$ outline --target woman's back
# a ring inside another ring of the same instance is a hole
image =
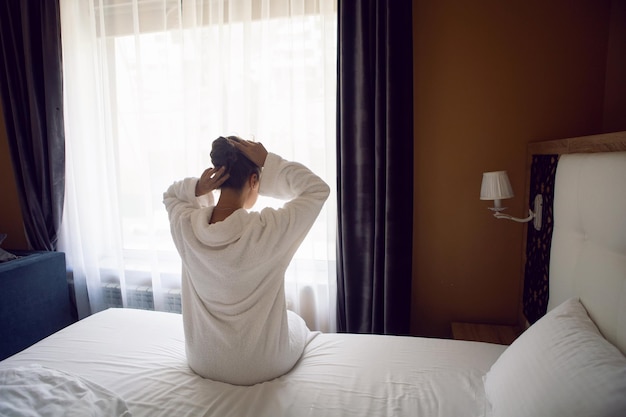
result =
[[[173,237],[183,262],[182,290],[185,332],[188,361],[192,369],[203,377],[239,385],[249,385],[275,378],[289,371],[299,358],[305,346],[316,334],[310,332],[301,318],[294,313],[287,311],[284,290],[284,273],[292,257],[316,218],[329,193],[329,188],[322,180],[301,164],[285,161],[276,155],[268,154],[263,171],[259,194],[290,200],[279,210],[267,208],[260,212],[235,211],[224,220],[209,224],[215,209],[210,200],[203,201],[189,194],[195,179],[187,179],[172,185],[165,194],[164,202],[169,211]]]

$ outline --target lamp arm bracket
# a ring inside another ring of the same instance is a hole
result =
[[[494,217],[501,219],[506,219],[522,223],[531,222],[529,221],[533,220],[534,227],[537,231],[541,230],[542,222],[542,215],[543,199],[541,194],[535,195],[534,206],[534,213],[532,209],[529,209],[529,217],[522,219],[518,218],[499,212],[494,213]]]
[[[502,213],[494,213],[494,217],[501,219],[507,219],[515,221],[521,223],[525,223],[531,221],[534,217],[534,213],[529,208],[529,216],[523,219],[514,217],[510,215]]]

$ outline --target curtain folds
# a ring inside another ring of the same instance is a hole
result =
[[[60,25],[59,14],[59,4],[57,0],[39,0],[35,1],[0,1],[0,96],[2,100],[8,138],[27,239],[31,249],[50,251],[56,250],[64,202],[65,162]]]
[[[161,195],[173,181],[192,176],[198,177],[210,164],[211,143],[217,136],[234,134],[261,141],[268,150],[306,165],[332,185],[335,177],[336,83],[336,0],[231,0],[227,1],[185,0],[142,1],[138,0],[61,0],[68,164],[67,201],[61,242],[73,272],[77,290],[89,295],[77,301],[82,316],[116,305],[180,312],[180,260],[172,241]],[[336,202],[331,197],[291,263],[284,281],[289,307],[301,315],[312,329],[334,331],[336,270]],[[259,198],[255,211],[264,205],[279,206],[283,203]]]
[[[411,2],[390,0],[365,0],[357,2],[339,1],[338,56],[337,154],[338,164],[338,309],[338,331],[363,333],[408,334],[410,330],[410,311],[412,267],[413,169],[413,124],[412,15]]]

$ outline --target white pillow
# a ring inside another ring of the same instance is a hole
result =
[[[584,417],[626,416],[626,359],[617,348],[604,339],[578,299],[572,298],[552,310],[523,333],[512,345],[508,347],[494,364],[484,378],[486,395],[494,417],[510,417],[517,416]]]

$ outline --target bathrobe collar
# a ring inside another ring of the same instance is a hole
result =
[[[213,224],[209,224],[213,212],[214,206],[210,206],[196,211],[191,214],[191,223],[194,234],[199,241],[210,247],[218,247],[228,245],[240,239],[243,233],[246,219],[250,214],[242,208],[237,210],[224,220]]]

